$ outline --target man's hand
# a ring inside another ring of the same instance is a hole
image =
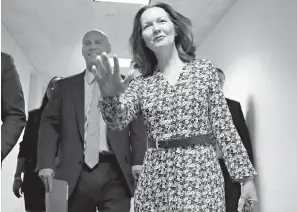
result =
[[[15,178],[13,184],[13,192],[17,198],[20,198],[21,196],[22,191],[22,187],[23,183],[21,177],[17,177],[19,178]]]
[[[132,166],[132,174],[135,181],[139,181],[138,180],[142,167],[142,165],[136,165]]]
[[[43,182],[44,183],[46,192],[51,192],[52,190],[52,182],[54,175],[54,170],[49,168],[45,168],[47,169],[41,169],[39,172],[39,176]]]

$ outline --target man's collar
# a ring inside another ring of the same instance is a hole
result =
[[[87,69],[86,68],[85,74],[85,78],[87,82],[89,85],[93,82],[95,78],[92,72]]]

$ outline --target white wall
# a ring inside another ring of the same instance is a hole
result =
[[[297,1],[289,0],[284,1],[274,0],[263,0],[261,1],[239,1],[235,4],[198,49],[198,55],[211,60],[226,73],[226,80],[225,91],[226,96],[237,100],[241,102],[253,140],[255,155],[259,176],[258,180],[261,212],[282,212],[297,211],[297,168],[296,164],[297,160],[296,124],[297,112],[296,86],[297,74],[297,29],[296,25],[297,15]]]
[[[30,110],[39,106],[41,101],[42,92],[43,92],[42,88],[44,85],[43,79],[28,60],[13,38],[2,23],[1,26],[1,51],[9,54],[13,56],[16,67],[19,75],[23,90],[25,99],[26,114]],[[22,199],[17,199],[14,195],[12,191],[12,186],[16,165],[19,146],[18,142],[15,147],[5,159],[2,165],[1,176],[1,211],[6,212],[20,212],[24,211],[24,205]]]

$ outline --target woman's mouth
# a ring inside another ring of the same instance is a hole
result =
[[[164,38],[166,36],[161,35],[156,37],[155,36],[154,41],[158,41]]]

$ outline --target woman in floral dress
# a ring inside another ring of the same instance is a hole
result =
[[[172,148],[158,148],[158,143],[164,141],[181,140],[198,136],[213,135],[222,152],[231,177],[235,180],[242,183],[242,196],[239,210],[241,210],[245,201],[257,199],[253,179],[257,175],[250,161],[234,125],[223,94],[221,90],[214,65],[210,61],[203,59],[196,59],[190,20],[172,9],[168,4],[160,3],[154,5],[146,6],[138,11],[135,17],[133,30],[130,40],[133,56],[134,67],[142,72],[143,76],[131,80],[132,74],[128,75],[125,80],[120,79],[118,59],[114,56],[114,69],[110,66],[106,53],[99,57],[97,64],[93,69],[103,97],[100,101],[100,107],[107,125],[114,130],[121,130],[140,114],[144,117],[149,143],[149,147],[146,153],[142,171],[140,175],[134,197],[135,205],[135,212],[173,212],[177,211],[210,212],[225,212],[224,182],[213,144],[209,142],[187,146],[183,145]]]

